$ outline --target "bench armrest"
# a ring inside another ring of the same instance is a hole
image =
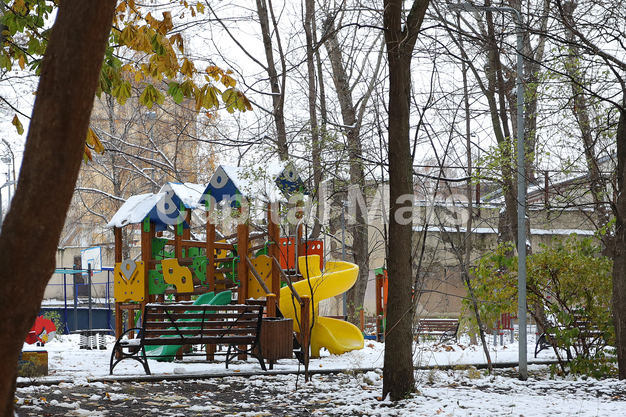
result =
[[[136,340],[140,340],[144,329],[140,327],[135,327],[127,330],[118,337],[117,340],[118,343],[131,344],[130,341]],[[122,340],[126,335],[134,331],[138,331],[138,336],[137,338],[129,339],[125,341]],[[136,343],[131,343],[134,344]]]

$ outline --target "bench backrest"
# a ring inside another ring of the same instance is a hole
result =
[[[179,303],[165,304],[158,304],[154,303],[146,305],[143,318],[143,326],[142,339],[144,345],[164,345],[234,343],[246,344],[257,338],[260,331],[263,311],[263,307],[254,305],[191,305]]]
[[[418,327],[418,331],[423,332],[442,332],[455,329],[458,325],[458,320],[454,319],[420,319]]]

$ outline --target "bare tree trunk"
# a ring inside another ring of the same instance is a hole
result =
[[[360,135],[361,119],[357,119],[357,111],[354,105],[348,76],[344,67],[342,54],[335,29],[333,24],[329,22],[325,28],[328,38],[326,44],[333,73],[333,80],[340,105],[343,124],[346,128],[350,169],[350,185],[357,188],[362,194],[365,186],[365,175],[362,162],[362,149]],[[346,293],[347,313],[347,318],[356,325],[359,319],[357,312],[363,305],[369,274],[369,256],[367,214],[363,212],[362,207],[356,204],[354,224],[351,228],[353,240],[352,247],[353,261],[359,268],[359,276],[354,286]],[[368,98],[367,94],[361,106],[366,104]]]
[[[394,401],[404,398],[415,389],[414,369],[412,357],[412,321],[414,312],[412,306],[412,266],[411,257],[412,235],[413,174],[409,133],[411,77],[410,70],[412,54],[429,1],[425,0],[414,0],[403,25],[403,0],[384,0],[384,22],[389,72],[389,113],[388,144],[390,200],[389,251],[388,267],[389,281],[385,355],[383,375],[383,397],[389,396]]]
[[[105,49],[113,18],[116,1],[110,0],[93,1],[64,0],[60,5],[42,65],[42,71],[26,145],[18,186],[0,236],[0,263],[3,267],[0,273],[0,303],[3,307],[0,317],[0,333],[4,336],[0,347],[0,355],[4,363],[0,378],[0,416],[13,417],[14,392],[20,351],[28,332],[36,318],[46,286],[54,270],[57,245],[72,197],[81,162],[92,107]],[[32,245],[36,245],[37,262],[32,262]]]
[[[316,106],[317,100],[317,89],[316,82],[314,44],[313,45],[315,22],[315,5],[314,0],[306,0],[304,29],[306,37],[306,56],[308,80],[308,85],[309,119],[311,133],[313,180],[314,190],[318,190],[322,179],[321,160],[321,150],[317,117],[317,110]]]
[[[491,12],[487,12],[487,27],[489,40],[488,47],[488,57],[489,63],[487,72],[488,86],[487,98],[489,103],[495,136],[502,153],[501,167],[502,183],[505,201],[505,212],[501,214],[498,226],[498,238],[500,242],[516,242],[518,223],[516,192],[516,182],[514,178],[515,172],[511,164],[512,158],[511,153],[513,149],[511,145],[513,138],[509,129],[506,96],[513,85],[505,83],[502,72],[502,64],[500,60],[499,49],[495,37],[495,31]]]
[[[540,84],[539,75],[541,71],[544,59],[545,48],[548,37],[548,25],[550,18],[551,0],[543,0],[541,7],[536,13],[540,16],[535,33],[538,33],[538,40],[535,47],[531,44],[531,31],[526,32],[523,39],[524,70],[525,88],[525,105],[524,117],[525,135],[524,139],[526,151],[525,160],[525,169],[526,187],[537,182],[535,162],[533,158],[537,142],[537,130],[538,96],[537,89]],[[513,131],[517,133],[517,117],[512,117],[516,112],[516,96],[511,95],[510,108]],[[517,10],[522,10],[522,0],[511,0],[509,5]],[[533,249],[529,245],[528,250]]]
[[[280,78],[278,75],[274,59],[272,39],[270,33],[269,15],[272,7],[271,0],[256,0],[257,10],[261,27],[262,36],[267,63],[266,70],[270,80],[270,87],[272,92],[273,110],[273,115],[276,128],[278,152],[279,157],[282,161],[286,161],[289,157],[284,113],[285,75],[284,70]],[[281,60],[285,60],[281,54]],[[275,30],[277,25],[274,25]]]
[[[617,182],[618,190],[614,213],[616,217],[613,274],[613,312],[618,359],[619,375],[620,380],[626,379],[626,110],[620,109],[620,115],[616,138],[617,144]]]
[[[467,156],[467,172],[468,180],[466,188],[468,203],[467,208],[469,212],[468,222],[466,226],[466,236],[464,240],[465,250],[462,265],[462,275],[471,297],[480,337],[487,360],[490,374],[492,373],[492,366],[488,347],[485,340],[480,314],[471,284],[470,275],[471,254],[473,247],[473,243],[472,239],[473,235],[472,229],[474,216],[473,209],[472,186],[472,164],[473,160],[472,156],[470,108],[468,86],[467,73],[468,69],[464,61],[462,61],[463,86],[464,94],[465,121]],[[472,344],[476,344],[476,336],[473,331],[470,336]],[[459,42],[463,45],[463,39],[460,37]]]
[[[566,31],[566,40],[570,42],[569,47],[568,63],[565,67],[566,72],[571,81],[573,107],[572,111],[577,122],[581,135],[587,167],[589,171],[589,186],[594,204],[594,214],[598,229],[606,227],[611,217],[606,205],[607,197],[606,185],[602,178],[591,125],[590,112],[583,86],[584,81],[581,76],[579,47],[575,44],[576,39],[572,31]],[[609,232],[601,236],[604,244],[603,254],[609,257],[611,249],[614,245],[612,241],[613,237]],[[562,4],[564,13],[568,19],[573,20],[573,13],[577,6],[577,2],[567,2]]]

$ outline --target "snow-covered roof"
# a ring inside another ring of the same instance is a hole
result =
[[[283,191],[287,192],[294,188],[297,181],[301,181],[294,168],[277,163],[271,163],[265,166],[258,165],[250,167],[235,167],[224,165],[219,166],[198,201],[203,206],[210,196],[218,203],[222,201],[229,201],[231,206],[236,207],[238,199],[242,198],[253,199],[260,199],[267,202],[285,201]]]
[[[532,228],[530,231],[532,235],[551,235],[568,236],[574,234],[585,236],[593,236],[596,231],[581,229],[544,229]],[[456,233],[457,231],[461,233],[466,233],[468,228],[460,226],[458,230],[454,227],[429,226],[427,229],[420,225],[421,226],[413,226],[413,232],[422,232],[426,230],[434,233],[439,232]],[[499,232],[496,228],[474,227],[476,228],[472,228],[472,232],[478,234],[495,234]]]
[[[148,215],[151,222],[155,223],[157,231],[161,231],[166,230],[168,225],[176,225],[182,223],[186,230],[189,226],[180,213],[176,205],[165,191],[157,194],[142,194],[130,197],[116,213],[106,227],[123,227],[127,225],[141,223]]]
[[[176,207],[180,207],[180,203],[182,203],[186,209],[194,209],[202,207],[198,202],[206,186],[200,184],[186,183],[168,182],[161,188],[160,193],[166,192],[173,201]]]

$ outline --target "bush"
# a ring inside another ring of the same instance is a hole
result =
[[[52,321],[54,324],[56,328],[56,335],[59,336],[63,334],[64,332],[64,324],[62,320],[61,319],[60,313],[56,311],[48,311],[44,313],[43,317]]]
[[[612,278],[612,260],[599,255],[599,249],[590,238],[581,239],[571,236],[564,241],[556,239],[550,247],[542,246],[542,250],[527,257],[527,296],[528,310],[539,325],[553,335],[552,342],[555,350],[562,349],[559,355],[568,350],[575,353],[574,360],[568,364],[570,372],[593,376],[612,374],[614,370],[613,355],[603,351],[606,346],[614,345],[615,338],[611,312]],[[476,297],[480,300],[480,315],[486,323],[493,323],[504,313],[517,313],[517,258],[508,256],[513,249],[510,244],[499,246],[495,252],[485,255],[474,269],[472,283]],[[580,337],[581,322],[585,323],[586,328],[594,332],[595,337]],[[469,308],[469,299],[463,303]],[[561,364],[562,370],[566,367]]]

